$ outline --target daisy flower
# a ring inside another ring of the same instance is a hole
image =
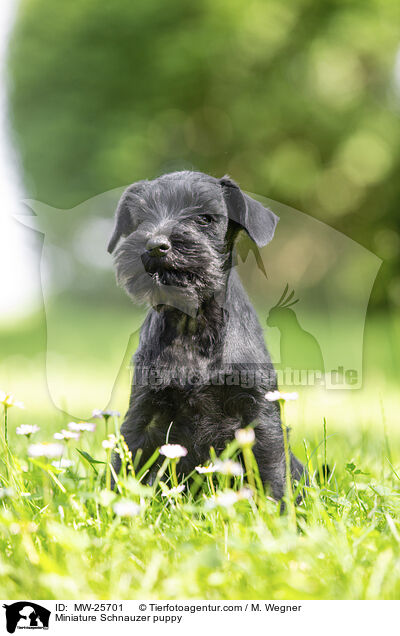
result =
[[[13,488],[5,487],[6,488],[2,487],[0,489],[0,500],[9,497],[13,497],[15,494],[15,492]]]
[[[240,446],[250,446],[254,444],[255,440],[255,434],[253,429],[249,428],[247,429],[240,429],[235,432],[235,437],[237,441]]]
[[[53,437],[58,440],[63,440],[68,441],[72,439],[78,441],[80,438],[80,433],[79,433],[64,429],[62,429],[60,433],[55,433]]]
[[[115,435],[111,434],[109,434],[107,439],[103,440],[102,445],[102,446],[105,450],[109,450],[113,449],[116,445],[117,443],[117,439]]]
[[[238,498],[238,500],[248,500],[252,498],[253,497],[253,493],[251,489],[249,488],[244,488],[246,487],[242,488],[237,492]]]
[[[160,453],[170,459],[178,459],[187,455],[187,449],[179,444],[166,444],[160,447]]]
[[[225,475],[236,476],[241,476],[243,473],[243,469],[241,465],[237,462],[233,461],[229,459],[224,461],[218,460],[215,464],[215,470],[220,473]]]
[[[163,497],[172,497],[176,496],[184,491],[185,487],[186,486],[182,484],[167,490],[161,493],[162,498]]]
[[[230,507],[234,505],[239,499],[237,493],[233,491],[225,491],[219,493],[214,497],[212,498],[211,503],[212,507],[214,505],[225,507]]]
[[[68,424],[68,428],[70,431],[77,432],[94,432],[96,429],[96,424],[87,422],[69,422]]]
[[[63,454],[64,448],[62,444],[49,442],[45,442],[43,443],[31,444],[28,448],[28,455],[31,457],[49,457],[47,458],[58,457]]]
[[[94,409],[92,413],[92,418],[103,418],[107,420],[111,417],[120,417],[120,412],[115,410],[106,410]]]
[[[116,514],[121,517],[130,517],[135,516],[139,514],[141,510],[139,505],[133,501],[127,500],[122,500],[117,502],[113,505],[113,509]]]
[[[52,464],[55,467],[61,469],[66,469],[71,467],[74,465],[74,461],[65,458],[61,458],[60,460],[53,461]]]
[[[36,425],[21,425],[16,428],[16,434],[19,435],[27,436],[28,438],[33,434],[37,433],[40,429],[41,428]]]
[[[23,409],[25,408],[23,403],[19,401],[17,401],[13,395],[0,390],[0,402],[5,408],[9,408],[13,406]]]
[[[209,503],[210,507],[214,507],[215,505],[225,507],[227,508],[232,506],[236,503],[242,500],[249,500],[252,496],[252,491],[247,488],[243,488],[238,491],[227,490],[219,493],[212,498]]]
[[[199,474],[210,474],[216,472],[217,469],[216,468],[213,464],[211,464],[207,466],[196,466],[195,469]]]

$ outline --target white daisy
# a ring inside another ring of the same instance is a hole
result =
[[[248,500],[252,498],[253,497],[253,493],[251,489],[249,488],[241,488],[237,493],[239,501],[240,500],[246,499]]]
[[[68,428],[70,431],[77,432],[94,432],[96,429],[96,425],[95,423],[85,422],[69,422],[68,424]]]
[[[107,439],[103,440],[102,445],[102,446],[105,450],[109,450],[114,448],[115,447],[117,443],[117,439],[115,435],[111,434],[109,434]]]
[[[13,497],[15,494],[14,488],[2,487],[0,489],[0,499],[4,499],[8,497]]]
[[[187,449],[179,444],[166,444],[160,447],[160,453],[170,459],[178,459],[187,455]]]
[[[139,514],[141,510],[139,505],[133,501],[127,500],[122,500],[117,502],[113,505],[113,509],[116,514],[121,517],[130,517],[135,516]]]
[[[208,507],[220,506],[228,508],[232,506],[239,501],[246,499],[247,500],[252,497],[252,491],[247,488],[243,488],[238,491],[227,490],[218,493],[208,501]]]
[[[102,418],[102,417],[107,420],[110,417],[120,417],[120,412],[115,410],[106,410],[94,409],[92,413],[92,418]]]
[[[236,476],[241,476],[243,473],[243,469],[241,465],[237,462],[233,461],[229,459],[224,461],[218,460],[215,464],[215,470],[220,473],[225,475]]]
[[[23,409],[25,408],[23,403],[19,401],[17,401],[13,395],[0,390],[0,403],[4,405],[4,407],[9,408],[13,406]]]
[[[63,454],[64,448],[62,444],[47,442],[43,443],[31,444],[28,448],[28,455],[32,457],[58,457]]]
[[[29,437],[33,434],[38,432],[41,428],[36,425],[20,425],[20,426],[16,428],[16,434],[19,435],[23,435]]]
[[[55,467],[61,469],[66,469],[71,467],[74,465],[74,461],[65,458],[61,458],[60,460],[53,461],[52,464]]]
[[[207,466],[196,466],[195,469],[199,474],[210,474],[216,472],[216,467],[212,464],[211,464]]]
[[[219,493],[215,496],[214,500],[216,505],[222,506],[225,507],[229,507],[235,504],[239,499],[238,495],[236,492],[232,491],[225,491],[220,493]]]
[[[161,493],[162,497],[172,497],[176,496],[181,493],[185,490],[185,485],[182,484],[167,490]]]
[[[62,429],[60,433],[55,433],[53,437],[58,440],[63,440],[68,441],[72,439],[78,441],[80,438],[80,433],[78,433],[64,429]]]
[[[249,428],[245,429],[240,429],[235,432],[235,437],[240,446],[249,446],[254,444],[255,440],[255,434],[253,429]]]

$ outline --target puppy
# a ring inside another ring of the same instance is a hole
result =
[[[178,464],[181,474],[189,474],[197,465],[207,461],[211,446],[219,454],[234,437],[237,429],[254,425],[256,441],[253,449],[263,482],[268,484],[274,497],[281,500],[285,489],[285,454],[278,402],[267,402],[264,394],[277,388],[276,378],[257,317],[234,267],[235,243],[239,233],[245,231],[257,247],[265,246],[272,238],[278,219],[272,212],[247,195],[227,176],[219,180],[198,172],[183,171],[164,175],[154,180],[135,183],[126,190],[118,204],[114,231],[107,250],[114,255],[117,281],[136,302],[144,302],[151,306],[141,330],[139,346],[134,358],[135,369],[129,406],[121,430],[133,457],[140,448],[142,465],[165,440],[169,429],[169,442],[182,444],[189,452]],[[292,478],[300,479],[303,469],[301,463],[291,454]],[[113,460],[116,473],[121,468],[118,456]]]

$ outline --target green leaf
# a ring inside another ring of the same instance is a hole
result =
[[[80,449],[76,449],[79,454],[83,457],[92,468],[97,476],[98,472],[96,468],[95,469],[95,464],[103,464],[103,465],[107,462],[96,460],[88,453],[87,452]]]
[[[154,463],[159,455],[159,449],[157,448],[140,470],[137,475],[137,479],[139,480],[143,475]]]

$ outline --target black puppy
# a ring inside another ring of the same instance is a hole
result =
[[[202,173],[185,171],[164,175],[154,180],[135,183],[125,191],[117,207],[115,228],[108,247],[109,253],[114,252],[118,282],[134,300],[147,302],[151,307],[142,327],[139,346],[134,358],[135,369],[130,404],[121,431],[133,455],[142,448],[141,462],[145,462],[159,445],[164,444],[169,427],[169,441],[187,447],[188,453],[178,464],[179,470],[186,475],[208,459],[211,445],[219,454],[233,438],[237,429],[254,424],[256,439],[254,451],[263,481],[269,484],[274,498],[281,499],[285,488],[285,455],[278,403],[265,400],[265,393],[276,389],[276,376],[266,349],[260,324],[234,267],[234,244],[239,232],[244,229],[259,248],[272,239],[278,218],[269,210],[243,193],[237,185],[227,177],[218,180]],[[301,463],[291,454],[291,470],[293,478],[299,479],[304,471]],[[114,465],[118,473],[121,461],[115,456]]]

